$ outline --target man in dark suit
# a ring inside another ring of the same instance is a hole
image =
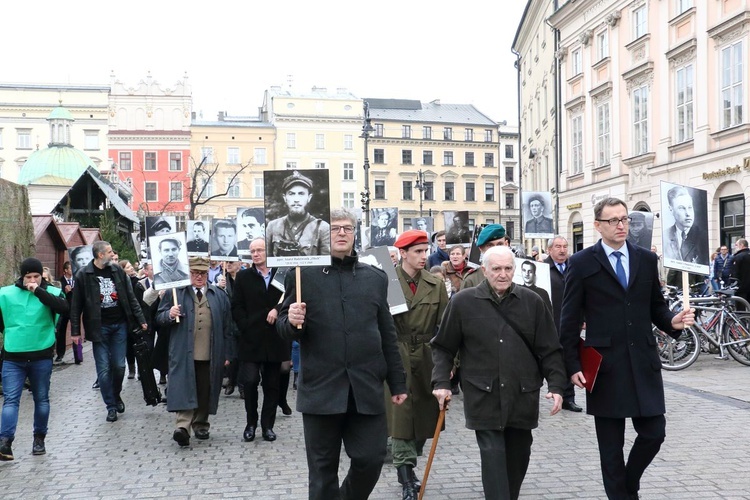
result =
[[[675,186],[668,191],[667,196],[670,212],[674,218],[675,224],[667,229],[667,239],[664,250],[665,258],[674,259],[679,261],[709,265],[708,244],[705,228],[694,225],[695,219],[694,214],[693,199],[687,189],[682,186]]]
[[[602,238],[593,246],[576,253],[569,259],[561,317],[561,342],[564,348],[567,372],[574,384],[583,388],[586,382],[579,353],[580,332],[585,318],[586,326],[585,345],[596,349],[603,357],[592,392],[587,392],[587,413],[594,415],[604,487],[609,499],[637,498],[642,474],[658,452],[665,437],[665,405],[661,366],[651,328],[651,323],[676,338],[681,332],[677,331],[694,323],[694,310],[682,311],[675,316],[669,309],[660,290],[656,254],[626,243],[628,231],[628,210],[624,202],[615,198],[606,198],[595,205],[595,228]],[[626,464],[623,457],[625,418],[631,418],[637,435]]]
[[[562,235],[557,235],[549,240],[548,249],[548,257],[543,261],[550,266],[551,297],[553,316],[558,336],[560,332],[560,320],[562,303],[565,285],[565,276],[567,272],[568,258],[568,241]],[[582,407],[576,404],[575,399],[575,390],[572,382],[568,380],[563,393],[563,400],[562,409],[574,412],[582,412]]]
[[[386,454],[387,430],[385,408],[384,381],[388,383],[393,404],[401,405],[407,397],[406,378],[397,343],[396,331],[387,300],[388,279],[384,271],[358,261],[353,251],[356,216],[344,209],[331,211],[331,266],[301,268],[302,296],[296,297],[294,275],[290,272],[285,283],[287,293],[276,323],[277,331],[282,338],[299,341],[302,368],[299,373],[297,407],[302,414],[309,475],[309,500],[328,500],[334,498],[368,498],[379,478]],[[338,474],[342,440],[352,464],[346,478],[339,487]]]

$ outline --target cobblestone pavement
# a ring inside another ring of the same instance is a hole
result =
[[[180,449],[171,439],[175,419],[162,406],[146,407],[138,381],[125,380],[123,395],[127,410],[115,424],[108,423],[99,392],[91,389],[96,374],[89,343],[85,346],[84,364],[55,366],[52,383],[52,408],[46,456],[31,456],[31,427],[33,404],[29,393],[24,395],[14,448],[15,461],[0,463],[0,499],[146,498],[203,498],[304,499],[307,494],[307,473],[300,415],[278,416],[275,428],[278,441],[243,443],[244,407],[237,394],[221,397],[219,413],[211,419],[211,438],[207,441],[192,440],[190,448]],[[642,480],[641,499],[750,499],[750,368],[703,353],[695,364],[682,372],[664,372],[667,404],[667,440]],[[592,417],[565,412],[550,418],[548,401],[541,399],[542,419],[534,435],[531,463],[520,497],[528,499],[604,498]],[[479,455],[473,433],[464,427],[462,396],[457,396],[447,417],[447,431],[442,434],[424,498],[455,499],[482,499]],[[372,499],[400,499],[400,490],[393,467],[386,464]],[[349,462],[342,452],[341,479]],[[426,460],[424,456],[416,471],[421,476]],[[627,430],[628,447],[632,442],[633,431]],[[584,395],[578,392],[578,404],[585,404]]]

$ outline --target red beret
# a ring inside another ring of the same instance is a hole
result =
[[[419,244],[428,244],[429,240],[426,232],[421,230],[412,229],[404,232],[399,235],[394,244],[394,246],[400,249],[407,249],[412,246]]]

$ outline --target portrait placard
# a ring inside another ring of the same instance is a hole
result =
[[[232,219],[213,219],[211,231],[210,259],[220,261],[235,261],[239,260],[237,248],[237,233],[236,220]]]
[[[652,212],[632,211],[629,213],[630,221],[628,232],[627,241],[634,245],[650,250],[652,245],[654,216]]]
[[[92,245],[83,245],[68,249],[69,259],[71,263],[72,272],[74,277],[78,270],[84,267],[93,260],[93,254]]]
[[[376,208],[371,209],[370,247],[390,246],[394,244],[398,234],[398,208],[394,207]]]
[[[483,229],[488,225],[486,224],[480,224],[475,226],[472,237],[471,247],[470,247],[467,264],[471,267],[475,268],[481,266],[481,253],[478,247],[477,242],[479,235]]]
[[[152,262],[154,275],[153,284],[155,290],[160,290],[183,287],[190,285],[189,264],[186,242],[186,236],[184,232],[165,234],[149,237],[149,244],[152,254]]]
[[[469,211],[446,211],[443,212],[445,220],[446,242],[447,245],[462,244],[470,244],[472,234],[469,228]]]
[[[238,207],[236,221],[237,219],[238,236],[239,240],[237,246],[240,255],[250,255],[250,244],[255,238],[265,238],[265,217],[263,207]]]
[[[187,232],[187,256],[208,256],[209,253],[211,228],[211,222],[202,220],[188,220],[186,224]]]
[[[550,192],[540,192],[526,191],[522,193],[522,206],[524,226],[524,238],[550,238],[554,236],[554,225],[552,217],[553,209],[552,196]]]
[[[331,234],[330,230],[329,169],[312,169],[310,170],[276,171],[264,171],[264,217],[267,222],[265,233],[268,267],[319,266],[330,265]]]
[[[411,228],[421,230],[427,232],[428,236],[432,234],[434,230],[434,221],[433,217],[415,217],[411,219]]]
[[[515,270],[512,282],[536,292],[546,303],[551,304],[551,289],[550,268],[549,264],[528,259],[514,258],[515,266]]]
[[[707,211],[707,191],[699,189],[661,181],[660,186],[661,201],[662,241],[663,247],[664,267],[705,275],[709,275],[709,253]]]
[[[145,222],[147,241],[151,236],[155,236],[174,233],[177,232],[176,220],[176,216],[145,216]]]
[[[388,283],[387,298],[391,314],[394,315],[408,311],[408,306],[389,252],[388,248],[384,246],[365,249],[359,256],[359,261],[376,267],[384,271],[388,278]]]

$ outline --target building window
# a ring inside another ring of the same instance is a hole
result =
[[[597,115],[597,166],[600,167],[610,164],[610,103],[606,102],[598,106],[596,111]]]
[[[742,123],[743,119],[743,65],[744,61],[743,56],[743,43],[740,41],[721,50],[721,72],[722,128],[728,128]]]
[[[404,217],[402,223],[403,231],[407,231],[412,229],[411,220],[411,218],[409,217]]]
[[[182,170],[182,153],[178,152],[169,152],[169,171],[178,171]]]
[[[295,149],[296,147],[296,133],[287,133],[286,136],[286,145],[287,149]]]
[[[485,183],[485,201],[486,201],[490,202],[495,201],[495,188],[494,183]]]
[[[17,129],[17,149],[32,149],[31,142],[31,129]]]
[[[353,136],[350,134],[345,134],[344,137],[344,149],[347,150],[352,150],[353,148]]]
[[[423,165],[433,165],[433,152],[431,151],[423,151]]]
[[[170,202],[179,202],[183,200],[183,184],[180,182],[170,182]]]
[[[609,56],[609,51],[608,32],[609,31],[605,30],[597,34],[597,50],[598,60],[601,60]]]
[[[514,167],[510,166],[506,166],[508,167],[505,167],[505,178],[506,182],[514,182]]]
[[[676,112],[677,138],[678,142],[690,141],[693,137],[693,65],[691,64],[677,70],[675,75],[676,79]]]
[[[720,198],[720,238],[721,244],[726,245],[730,248],[734,248],[737,239],[746,237],[744,212],[745,200],[743,195],[727,197]]]
[[[432,139],[432,127],[430,126],[423,126],[423,139]]]
[[[443,165],[452,166],[453,164],[453,152],[451,151],[444,151],[443,156]]]
[[[493,218],[487,218],[485,221],[486,224],[493,224],[495,223],[495,219]]]
[[[96,130],[84,130],[84,150],[99,150],[99,132]]]
[[[474,157],[474,153],[472,152],[465,152],[465,166],[475,166]]]
[[[513,221],[506,221],[505,227],[506,231],[506,234],[511,240],[514,239],[514,230],[515,222]]]
[[[648,136],[648,86],[643,86],[633,90],[633,156],[644,154],[649,151]]]
[[[158,182],[145,182],[144,189],[144,198],[146,202],[154,202],[158,201],[157,194],[158,186]]]
[[[647,33],[647,18],[646,5],[640,7],[633,11],[633,26],[634,30],[633,35],[635,39],[639,38]]]
[[[423,199],[426,200],[433,201],[435,200],[434,191],[434,182],[432,181],[425,181],[424,184]]]
[[[297,168],[297,162],[295,161],[287,161],[286,164],[286,169],[288,170]]]
[[[455,199],[455,183],[452,181],[447,181],[444,185],[445,190],[444,194],[445,198],[444,197],[445,201],[454,201]]]
[[[156,157],[156,152],[144,152],[144,170],[149,171],[153,171],[157,170]]]
[[[266,148],[254,148],[253,163],[257,165],[264,165],[268,163],[267,158],[267,152]]]
[[[325,138],[324,134],[317,134],[316,133],[315,138],[316,149],[325,149]]]
[[[384,164],[384,149],[374,149],[374,163],[379,164]]]
[[[406,201],[410,201],[413,200],[413,191],[412,182],[410,181],[402,181],[402,199]]]
[[[254,198],[264,198],[264,182],[263,177],[255,177],[253,180]]]
[[[572,76],[578,75],[578,74],[582,73],[582,61],[581,50],[580,48],[573,51],[571,55]]]
[[[444,130],[444,140],[452,140],[453,136],[451,127],[445,127]]]
[[[354,163],[343,163],[343,180],[354,180]]]
[[[2,136],[3,129],[1,128],[0,128],[0,149],[4,148],[3,147],[3,143]]]
[[[375,124],[374,129],[375,127],[374,133],[374,137],[383,137],[384,135],[384,128],[383,124]]]
[[[513,158],[514,154],[514,146],[511,144],[506,144],[505,147],[505,158]]]
[[[513,209],[514,207],[514,194],[512,193],[506,193],[505,196],[505,208],[508,209]]]
[[[473,182],[466,182],[465,187],[465,195],[466,201],[475,201],[476,197],[475,196],[475,183]]]
[[[120,170],[125,171],[132,171],[132,152],[120,152],[118,156],[119,156],[119,166]]]
[[[571,170],[570,174],[573,175],[580,174],[583,169],[583,164],[582,137],[583,133],[582,128],[582,117],[580,114],[579,116],[573,117],[571,121]]]
[[[202,188],[200,194],[202,199],[211,198],[214,194],[214,182],[212,177],[204,176],[200,176],[204,178],[202,178]]]
[[[383,180],[375,180],[374,187],[375,185],[375,199],[378,200],[384,200],[385,198],[385,181]]]
[[[344,192],[343,195],[343,207],[349,209],[354,209],[355,199],[355,193],[353,192]]]
[[[205,164],[214,164],[213,148],[214,147],[201,147],[201,161]]]
[[[240,198],[240,186],[239,179],[240,178],[236,177],[228,182],[227,197],[232,198]]]
[[[409,125],[402,125],[402,138],[411,138],[411,126]]]
[[[228,147],[227,150],[227,165],[238,165],[240,162],[240,147]]]
[[[402,164],[407,165],[411,165],[412,163],[412,151],[410,150],[402,150]]]
[[[314,168],[319,169],[326,169],[327,167],[327,166],[326,162],[322,162],[320,161],[318,162],[314,162]]]
[[[475,219],[473,218],[469,218],[468,221],[469,230],[472,231],[474,230],[475,224]]]
[[[693,4],[693,0],[677,0],[677,14],[680,14],[688,10],[688,9],[692,8]]]
[[[491,129],[485,129],[484,138],[484,142],[493,142],[493,130]]]
[[[465,141],[470,142],[474,141],[474,130],[470,128],[466,128],[465,131]]]
[[[484,166],[487,167],[494,167],[494,153],[485,153],[484,158]]]

